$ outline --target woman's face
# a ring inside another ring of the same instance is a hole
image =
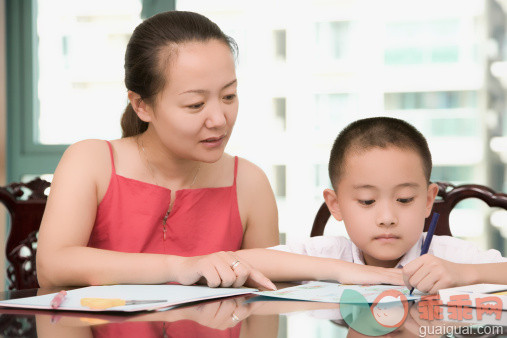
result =
[[[237,84],[234,59],[228,45],[218,40],[212,40],[205,42],[189,42],[178,46],[176,50],[173,49],[165,67],[166,84],[162,92],[158,94],[154,105],[150,108],[151,122],[159,137],[164,144],[175,157],[196,160],[211,163],[220,159],[231,134],[238,113]]]

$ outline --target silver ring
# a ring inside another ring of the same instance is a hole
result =
[[[239,322],[240,320],[240,318],[238,317],[233,313],[231,317],[232,317],[232,321],[235,323]]]
[[[231,269],[235,270],[234,269],[241,263],[239,262],[241,261],[237,260],[231,264]]]

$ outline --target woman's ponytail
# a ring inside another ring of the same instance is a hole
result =
[[[125,109],[121,119],[122,138],[134,136],[143,133],[148,127],[148,123],[143,121],[138,117],[130,102]]]

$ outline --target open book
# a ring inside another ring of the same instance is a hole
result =
[[[385,285],[350,285],[331,282],[325,282],[316,281],[275,291],[266,291],[256,292],[257,295],[269,297],[308,301],[327,302],[333,303],[356,302],[352,299],[342,298],[344,291],[354,291],[359,296],[356,301],[361,302],[365,302],[370,304],[375,303],[376,298],[384,293],[390,291],[396,291],[399,295],[403,294],[407,300],[419,300],[421,297],[421,293],[417,291],[412,295],[409,295],[409,289],[403,286]],[[395,297],[389,297],[382,300],[385,302],[396,302],[400,300]]]

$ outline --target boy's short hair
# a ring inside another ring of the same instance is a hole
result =
[[[385,148],[392,146],[404,149],[408,149],[416,151],[421,157],[424,174],[429,185],[432,167],[432,157],[425,137],[414,127],[405,121],[399,119],[387,117],[374,117],[354,121],[341,131],[335,141],[331,151],[329,162],[329,176],[332,184],[335,189],[343,172],[346,156],[352,151],[364,151],[374,148]]]

